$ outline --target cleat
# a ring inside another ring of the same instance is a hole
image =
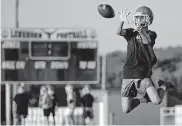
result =
[[[170,89],[171,89],[175,88],[175,84],[171,82],[158,79],[160,80],[158,81],[159,87],[161,86],[165,86],[167,90]]]

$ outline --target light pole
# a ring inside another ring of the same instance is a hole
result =
[[[16,17],[15,21],[16,25],[16,28],[19,28],[19,0],[16,0],[16,5],[15,9],[16,9],[15,13]]]
[[[11,85],[9,83],[5,83],[6,91],[6,97],[5,95],[6,99],[6,125],[11,125],[11,111],[14,107],[11,109],[11,95],[12,97],[11,89]],[[19,28],[19,0],[16,0],[15,3],[15,28]],[[15,84],[13,84],[12,88],[13,86],[13,97],[14,95],[15,94],[17,85]],[[13,123],[14,121],[14,116],[13,118]]]

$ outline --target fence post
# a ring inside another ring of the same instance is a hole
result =
[[[11,89],[10,91],[11,88],[9,83],[6,83],[5,86],[6,90],[5,94],[6,92],[5,98],[6,96],[6,105],[5,103],[6,107],[6,125],[11,125]]]

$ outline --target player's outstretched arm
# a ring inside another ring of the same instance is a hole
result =
[[[124,22],[128,22],[127,16],[131,13],[126,11],[128,10],[126,8],[124,11],[122,7],[121,12],[120,14],[119,12],[120,23],[116,34],[119,35],[124,36],[126,32],[125,28],[124,30],[123,28]]]
[[[123,28],[124,22],[120,22],[118,29],[116,34],[119,35],[125,34],[126,32],[125,28],[124,30]]]

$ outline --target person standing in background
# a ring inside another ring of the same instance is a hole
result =
[[[53,105],[51,95],[49,95],[47,86],[42,86],[40,91],[39,106],[43,108],[43,111],[45,119],[46,125],[49,125],[50,124],[49,119],[50,113],[52,112],[51,109]]]
[[[27,117],[28,113],[29,97],[27,93],[25,92],[24,85],[21,84],[18,88],[17,93],[14,98],[13,101],[14,101],[13,103],[14,105],[12,106],[16,107],[12,110],[14,110],[15,118],[16,118],[15,120],[15,124],[18,125],[25,125],[25,118]]]
[[[81,91],[81,97],[80,101],[81,105],[83,108],[83,124],[86,125],[93,125],[93,120],[94,116],[93,111],[93,104],[95,100],[94,96],[90,93],[90,89],[89,85],[86,85]]]
[[[53,88],[54,87],[48,86],[48,93],[51,97],[52,101],[52,107],[50,109],[51,114],[52,112],[53,120],[53,124],[56,125],[55,116],[55,111],[58,106],[58,99]]]
[[[76,94],[73,90],[73,86],[69,84],[67,86],[66,84],[65,91],[67,95],[67,110],[66,115],[67,117],[66,118],[67,124],[72,125],[76,124],[75,123],[74,116],[74,111],[76,107]]]

